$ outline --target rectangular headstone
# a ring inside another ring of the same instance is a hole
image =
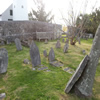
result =
[[[15,40],[16,47],[18,51],[22,50],[22,46],[20,41],[17,37]]]

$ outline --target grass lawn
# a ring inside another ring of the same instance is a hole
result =
[[[67,83],[71,77],[73,75],[62,70],[66,67],[69,67],[75,70],[85,55],[82,54],[82,50],[84,49],[86,50],[86,54],[89,54],[91,47],[92,43],[92,39],[87,40],[82,40],[81,45],[78,44],[78,43],[74,46],[70,45],[69,48],[68,53],[65,53],[64,55],[63,51],[64,43],[61,42],[61,49],[56,49],[55,46],[56,41],[49,41],[49,43],[48,44],[44,44],[44,42],[36,42],[36,43],[39,48],[40,53],[41,57],[41,63],[46,66],[51,70],[50,72],[42,71],[32,71],[32,65],[27,65],[23,64],[23,60],[27,58],[28,59],[30,60],[29,48],[25,47],[24,46],[22,51],[16,51],[16,47],[15,44],[12,44],[0,47],[1,48],[5,47],[7,49],[8,53],[8,58],[9,56],[8,63],[9,61],[8,66],[7,73],[0,75],[0,88],[3,90],[0,90],[0,93],[5,92],[7,96],[6,97],[4,100],[85,100],[80,98],[79,98],[73,94],[65,94],[64,91],[65,88]],[[54,67],[49,64],[48,59],[43,56],[43,50],[47,50],[47,53],[49,53],[51,47],[55,48],[54,49],[56,59],[64,64],[64,66],[59,68],[58,67]],[[96,73],[94,85],[93,90],[93,97],[89,100],[100,100],[100,62],[99,64]]]

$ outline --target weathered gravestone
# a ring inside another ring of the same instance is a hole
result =
[[[87,54],[86,53],[86,51],[84,50],[82,50],[83,55]]]
[[[65,89],[65,92],[68,93],[69,93],[72,88],[80,77],[84,69],[87,64],[87,63],[89,60],[89,56],[88,55],[84,57],[84,58],[79,65],[76,70],[76,71],[72,77],[69,81]]]
[[[65,43],[69,44],[69,39],[66,39]]]
[[[44,43],[47,44],[48,44],[48,40],[46,38]]]
[[[81,77],[75,85],[75,91],[76,95],[80,96],[81,97],[91,97],[92,95],[92,91],[94,80],[95,75],[96,71],[96,70],[100,56],[100,24],[96,32],[93,43],[91,50],[89,55],[90,59],[84,70],[84,72],[83,72]]]
[[[20,41],[17,37],[15,40],[16,47],[18,51],[22,50],[22,46]]]
[[[55,56],[53,48],[52,47],[49,53],[49,57],[48,55],[49,62],[53,62],[55,60]]]
[[[30,55],[33,68],[34,67],[40,65],[41,63],[40,55],[39,50],[35,43],[34,42],[33,40],[30,46]]]
[[[44,57],[47,57],[47,53],[45,49],[43,52]]]
[[[63,64],[57,61],[54,61],[50,62],[50,64],[56,67],[62,67],[63,65]]]
[[[57,40],[56,46],[54,47],[58,48],[61,48],[60,40]]]
[[[66,43],[64,46],[63,52],[66,53],[68,50],[69,45]]]
[[[73,84],[73,82],[75,83],[74,85],[75,89],[74,87],[74,90],[77,96],[86,98],[87,96],[88,98],[92,96],[92,91],[94,80],[95,75],[97,66],[98,64],[99,59],[100,55],[100,24],[98,28],[99,29],[97,29],[93,43],[89,56],[89,60],[85,66],[83,73],[82,73],[80,78],[78,79],[76,83],[75,82],[75,81],[71,80],[75,78],[72,78],[68,84],[69,84],[69,87],[67,86],[65,90],[66,94],[67,93],[71,90],[71,88],[73,85],[70,85],[71,82]],[[79,72],[76,74],[80,74]],[[72,76],[74,77],[76,76]]]
[[[63,37],[62,41],[64,44],[65,41]]]
[[[0,73],[5,73],[7,71],[8,61],[8,53],[6,49],[5,48],[1,48],[0,51]]]
[[[1,46],[5,45],[5,42],[3,41],[2,40],[0,44]]]
[[[0,100],[3,100],[6,96],[6,94],[5,93],[1,93],[0,96]]]

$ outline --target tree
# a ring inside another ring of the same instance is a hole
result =
[[[45,6],[42,0],[35,0],[37,1],[34,0],[35,5],[37,6],[37,10],[32,9],[32,12],[29,13],[29,19],[31,20],[35,20],[39,21],[48,22],[48,23],[53,21],[51,20],[55,17],[52,15],[51,16],[51,11],[50,11],[47,13],[46,14],[45,7]]]
[[[84,26],[83,25],[84,29],[84,31],[85,29],[87,33],[93,33],[91,34],[95,35],[96,30],[100,22],[100,16],[99,18],[100,14],[100,7],[98,10],[96,7],[95,11],[90,14],[79,15],[79,17],[77,19],[77,26],[78,26],[80,22],[84,19],[87,19]],[[81,20],[80,18],[81,16]]]
[[[80,45],[80,38],[84,35],[85,31],[84,26],[85,26],[88,19],[87,18],[88,16],[83,17],[82,15],[83,15],[85,15],[86,9],[88,5],[88,1],[86,0],[85,0],[84,5],[82,4],[81,5],[78,12],[78,10],[75,11],[75,7],[78,5],[74,5],[74,1],[72,0],[70,2],[70,10],[69,10],[67,18],[64,18],[61,12],[62,18],[64,21],[66,25],[67,27],[68,25],[68,30],[67,37],[69,38],[70,42],[71,45],[75,45],[77,41],[78,41]],[[82,13],[82,14],[81,13],[80,9],[81,9],[82,6],[84,6]],[[94,8],[95,7],[92,7],[92,11]],[[82,3],[84,2],[80,2]]]

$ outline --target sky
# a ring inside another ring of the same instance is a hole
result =
[[[68,14],[70,13],[72,8],[71,7],[72,4],[74,11],[76,15],[80,13],[89,13],[94,10],[92,9],[94,5],[97,9],[98,8],[100,4],[100,0],[87,0],[88,1],[87,6],[85,1],[87,1],[85,0],[44,0],[45,6],[45,8],[47,12],[52,10],[52,13],[55,17],[54,22],[58,24],[64,24],[64,21],[62,19],[62,15],[64,18],[68,18]],[[0,13],[1,15],[3,11],[4,12],[7,8],[8,7],[9,7],[11,3],[12,5],[13,0],[1,0],[0,5]],[[28,10],[29,13],[31,10],[31,8],[35,8],[35,6],[33,0],[27,0]]]

